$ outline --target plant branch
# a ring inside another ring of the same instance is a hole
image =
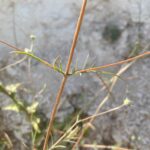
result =
[[[81,73],[85,73],[99,70],[110,67],[119,65],[123,64],[136,60],[145,56],[150,55],[150,51],[146,51],[148,52],[144,52],[144,53],[131,58],[125,60],[119,61],[118,61],[114,63],[109,64],[97,67],[90,68],[82,70],[76,71],[76,74]]]

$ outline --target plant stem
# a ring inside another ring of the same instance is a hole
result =
[[[59,90],[57,94],[56,100],[54,105],[53,108],[50,118],[50,119],[47,131],[46,136],[43,147],[43,150],[46,150],[47,149],[49,137],[51,133],[53,125],[54,120],[59,106],[61,97],[66,83],[70,69],[71,64],[73,56],[77,41],[81,26],[85,11],[87,0],[83,0],[82,8],[81,9],[79,18],[76,26],[76,30],[75,31],[73,40],[72,45],[71,47],[69,56],[68,61],[66,68],[66,71],[61,83]]]

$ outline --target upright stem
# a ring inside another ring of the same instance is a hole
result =
[[[87,0],[83,0],[82,9],[81,7],[80,15],[78,19],[78,21],[76,27],[76,31],[75,31],[73,40],[72,45],[70,51],[70,53],[67,66],[66,67],[66,75],[68,75],[70,68],[70,67],[72,60],[74,52],[74,51],[77,41],[81,26],[82,22],[85,12],[85,11]]]
[[[79,18],[76,26],[76,30],[75,31],[73,40],[72,45],[71,47],[69,56],[68,61],[66,68],[66,71],[63,78],[59,89],[57,95],[55,103],[53,107],[52,113],[51,114],[49,123],[47,131],[46,136],[44,143],[43,150],[46,150],[47,149],[49,137],[51,133],[53,125],[54,120],[59,106],[61,97],[66,83],[70,69],[71,64],[74,52],[78,38],[79,33],[81,26],[85,11],[87,0],[83,0],[82,8],[81,9]]]

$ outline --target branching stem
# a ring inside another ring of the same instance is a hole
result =
[[[81,26],[85,11],[87,0],[83,0],[82,8],[81,9],[80,14],[76,27],[72,44],[70,51],[68,62],[66,67],[66,71],[61,83],[59,90],[57,94],[56,100],[54,105],[53,108],[50,118],[50,119],[47,131],[46,136],[44,143],[43,150],[46,150],[48,146],[48,143],[49,139],[52,129],[54,120],[59,106],[61,97],[66,83],[70,69],[71,64],[74,53],[74,52],[78,38],[79,33]]]

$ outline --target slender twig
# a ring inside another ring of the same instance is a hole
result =
[[[110,67],[119,65],[123,64],[136,60],[145,56],[150,55],[150,51],[146,51],[148,52],[144,52],[144,53],[131,58],[125,60],[119,61],[118,61],[114,63],[109,64],[97,67],[90,68],[82,70],[76,71],[76,74],[81,73],[83,73],[95,71]]]
[[[53,125],[54,119],[56,115],[60,102],[61,96],[63,92],[68,76],[68,72],[69,73],[72,60],[73,56],[77,41],[79,33],[83,18],[85,11],[87,0],[83,0],[83,2],[79,18],[77,24],[76,29],[75,31],[73,40],[72,45],[70,51],[70,53],[68,61],[66,68],[66,71],[61,83],[59,90],[57,94],[56,100],[54,105],[53,108],[50,118],[50,120],[47,131],[46,136],[44,143],[43,150],[46,150],[47,149],[49,137],[51,133]]]
[[[119,106],[108,110],[107,111],[96,114],[93,115],[85,118],[81,120],[83,121],[82,122],[88,121],[94,118],[104,115],[108,113],[113,112],[122,108],[127,105],[125,104],[123,104]]]
[[[13,33],[15,44],[16,47],[18,44],[17,36],[16,27],[16,13],[15,15],[16,11],[16,6],[15,2],[12,2],[13,4],[12,16],[13,14],[12,18],[13,28]]]
[[[6,70],[8,68],[10,68],[19,64],[26,60],[27,57],[26,56],[21,59],[13,63],[6,66],[2,68],[0,68],[0,72]]]
[[[9,149],[11,149],[13,148],[13,144],[12,141],[7,133],[5,131],[4,136],[7,141],[9,146],[8,145]]]
[[[9,47],[15,50],[24,51],[24,50],[16,47],[4,41],[0,40],[0,44],[1,43],[8,46]]]
[[[109,87],[109,86],[104,80],[101,76],[100,74],[96,73],[96,75],[100,80],[103,84],[105,88],[111,96],[114,101],[115,99],[115,98]]]
[[[122,148],[122,147],[118,147],[118,146],[105,146],[105,145],[95,145],[94,143],[92,146],[91,144],[84,144],[82,145],[83,148],[89,148],[90,150],[92,148],[95,149],[96,148],[96,149],[107,149],[110,150],[110,149],[116,149],[116,150],[131,150],[132,149]],[[133,149],[132,150],[133,150]]]

